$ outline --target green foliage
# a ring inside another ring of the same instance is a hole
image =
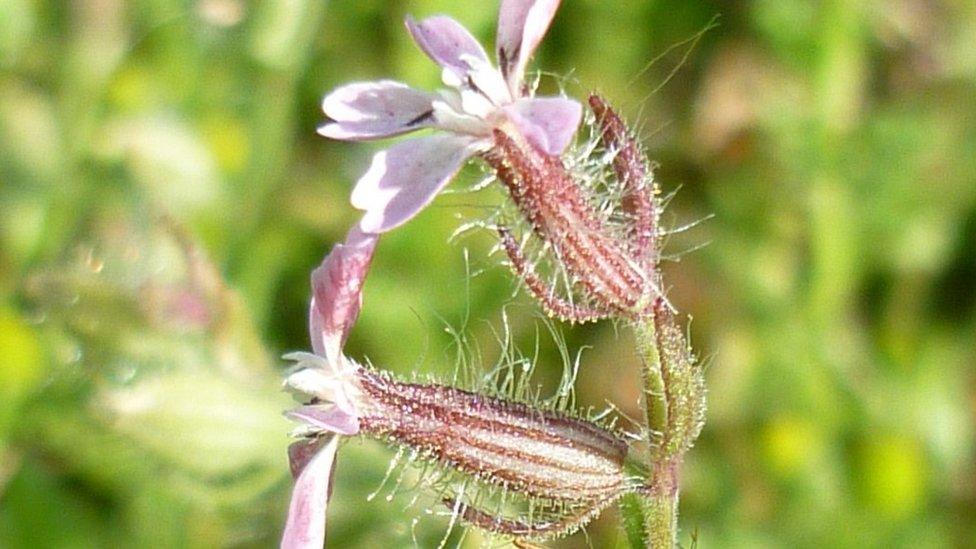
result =
[[[272,545],[283,524],[288,488],[279,354],[305,347],[309,271],[358,217],[346,201],[352,183],[368,164],[370,147],[324,141],[315,135],[320,97],[339,82],[388,76],[433,89],[439,76],[403,32],[402,16],[449,12],[487,40],[493,31],[494,4],[381,0],[72,2],[4,0],[0,13],[0,547]],[[563,85],[572,96],[598,88],[642,131],[665,191],[682,187],[663,220],[674,227],[715,214],[699,228],[670,236],[667,252],[676,254],[707,241],[710,245],[665,266],[672,303],[693,315],[693,346],[704,354],[710,404],[707,426],[683,467],[680,540],[710,547],[963,547],[975,539],[976,322],[976,10],[964,2],[680,2],[566,1],[539,56],[560,78],[543,77],[543,90]],[[383,239],[365,291],[366,307],[346,349],[350,355],[398,372],[451,376],[456,356],[440,319],[464,326],[491,364],[499,350],[491,326],[515,289],[507,273],[488,255],[493,236],[476,233],[446,245],[460,221],[481,217],[502,195],[491,191],[445,195],[413,222]],[[331,546],[436,546],[447,530],[447,517],[426,515],[407,488],[393,502],[365,497],[381,483],[391,452],[379,445],[354,441],[342,448],[330,521]],[[607,395],[627,414],[638,416],[637,359],[608,324],[566,330],[570,347],[585,346],[576,394],[581,405],[601,406]],[[531,350],[537,327],[533,304],[519,296],[508,310],[514,336]],[[679,47],[642,69],[670,46],[693,36],[721,11],[721,18],[671,80],[657,92],[686,52]],[[627,544],[614,512],[589,528],[594,547]],[[537,376],[553,389],[563,366],[555,350],[542,345]],[[479,534],[469,532],[462,543],[477,547]],[[586,546],[580,534],[560,546]]]

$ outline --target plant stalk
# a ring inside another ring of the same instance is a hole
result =
[[[679,490],[678,479],[678,472],[679,466],[677,462],[667,462],[656,465],[652,486],[652,493],[648,497],[648,502],[645,513],[645,523],[648,534],[648,546],[652,549],[670,549],[677,547]]]
[[[667,458],[665,451],[669,427],[669,406],[661,357],[658,346],[656,328],[652,318],[640,320],[635,327],[637,346],[642,365],[643,397],[646,425],[650,434],[650,444],[648,454],[648,468],[653,472],[650,481],[649,493],[644,496],[641,507],[645,532],[644,540],[648,547],[654,549],[671,549],[676,547],[679,488],[677,480],[678,462]]]
[[[645,546],[655,549],[671,549],[677,546],[680,465],[686,452],[691,448],[704,423],[705,403],[706,397],[703,373],[688,345],[687,338],[668,305],[662,300],[656,302],[650,313],[635,323],[636,341],[642,364],[643,393],[649,445],[647,454],[649,477],[642,494],[647,503],[643,507],[645,535]]]

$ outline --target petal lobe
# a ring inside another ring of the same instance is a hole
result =
[[[280,546],[284,549],[320,549],[324,546],[326,531],[326,515],[339,437],[333,436],[309,459],[298,475],[292,494],[288,515]]]
[[[393,136],[427,127],[432,121],[432,102],[437,96],[411,88],[403,83],[387,80],[372,82],[361,82],[348,84],[337,89],[323,99],[322,110],[332,121],[318,128],[318,133],[326,137],[339,140],[367,140]]]
[[[509,117],[518,127],[520,131],[531,143],[544,152],[551,155],[560,155],[571,142],[579,125],[582,115],[582,106],[577,101],[560,97],[522,98],[505,109]]]
[[[447,134],[436,135],[404,141],[376,154],[369,169],[356,184],[351,199],[353,206],[366,212],[358,228],[366,233],[381,233],[392,229],[406,222],[432,201],[435,196],[450,180],[467,158],[476,152],[477,138]]]
[[[462,25],[452,18],[444,16],[434,16],[418,22],[408,17],[405,23],[409,31],[418,45],[430,58],[443,67],[450,70],[457,77],[464,81],[467,70],[467,65],[463,59],[466,55],[487,62],[488,58],[480,43]]]

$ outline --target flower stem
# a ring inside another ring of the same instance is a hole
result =
[[[637,342],[637,348],[642,367],[641,372],[643,384],[643,395],[642,402],[644,407],[646,426],[649,431],[652,444],[649,451],[649,467],[654,465],[660,446],[652,443],[661,441],[666,430],[668,422],[668,411],[661,360],[658,350],[656,328],[652,319],[646,318],[639,321],[634,325]]]
[[[657,301],[650,314],[635,323],[637,348],[641,359],[646,426],[649,434],[648,469],[651,473],[643,495],[645,499],[643,509],[646,546],[656,549],[671,549],[677,546],[680,465],[684,455],[692,446],[704,422],[705,394],[703,374],[688,346],[686,338],[673,313],[662,299]]]
[[[678,499],[677,490],[671,496],[662,496],[653,498],[649,506],[649,511],[645,516],[647,529],[649,533],[649,549],[671,549],[677,546],[677,535],[678,529],[677,525]]]
[[[664,441],[667,435],[669,419],[667,393],[661,357],[657,341],[657,331],[654,321],[650,318],[639,321],[635,326],[638,351],[642,362],[643,400],[646,422],[651,439],[648,457],[648,468],[653,471],[650,485],[651,491],[641,503],[645,533],[644,540],[647,547],[655,549],[671,549],[676,546],[678,505],[677,463],[666,458]]]
[[[677,463],[659,469],[660,473],[652,482],[648,492],[641,494],[631,494],[621,499],[620,510],[624,523],[625,532],[631,549],[672,549],[677,546],[678,522],[678,509],[679,495],[677,477]]]
[[[648,547],[655,549],[670,549],[677,547],[679,490],[678,481],[678,472],[679,466],[677,462],[656,463],[653,484],[653,492],[648,498],[645,514],[645,523],[648,534]]]

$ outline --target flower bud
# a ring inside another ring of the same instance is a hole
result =
[[[529,497],[579,501],[599,500],[618,495],[629,489],[623,466],[628,449],[627,442],[619,435],[590,422],[563,414],[482,395],[447,386],[398,382],[374,371],[361,369],[360,385],[369,404],[360,413],[361,432],[416,450],[422,455],[489,484]]]
[[[650,275],[631,254],[626,242],[616,237],[597,213],[580,185],[576,182],[558,157],[542,154],[508,134],[496,129],[494,146],[483,157],[507,189],[513,201],[538,237],[551,247],[554,255],[587,299],[588,305],[604,312],[603,316],[635,317],[641,314],[649,303],[654,289]],[[524,261],[513,258],[513,267]]]

